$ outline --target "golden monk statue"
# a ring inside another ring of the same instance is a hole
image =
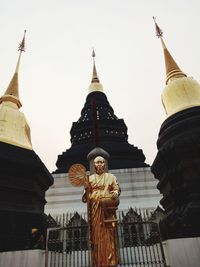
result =
[[[90,237],[92,257],[92,267],[113,267],[118,265],[118,255],[117,232],[117,226],[116,211],[118,207],[119,203],[120,188],[116,178],[113,174],[105,172],[105,161],[103,157],[97,156],[94,160],[95,173],[89,176],[86,184],[85,182],[85,192],[83,196],[83,202],[88,202],[90,233]]]

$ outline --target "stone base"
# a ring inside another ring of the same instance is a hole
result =
[[[188,238],[174,239],[166,240],[163,244],[166,259],[167,265],[167,266],[174,267],[199,267],[200,265],[200,237],[196,238]]]
[[[7,267],[11,266],[20,267],[45,267],[45,251],[43,250],[25,250],[21,251],[17,251],[1,252],[0,255],[0,266],[7,266]]]

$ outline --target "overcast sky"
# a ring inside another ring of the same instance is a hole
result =
[[[196,0],[145,0],[23,0],[0,0],[0,25],[1,31],[0,54],[0,95],[4,94],[12,76],[15,68],[18,55],[17,49],[25,28],[27,30],[26,41],[26,51],[23,55],[20,68],[19,81],[20,99],[23,105],[21,109],[30,124],[33,148],[51,172],[56,169],[55,165],[58,155],[70,147],[70,130],[73,122],[78,120],[87,95],[92,73],[92,47],[95,47],[97,71],[105,93],[118,118],[123,118],[128,128],[129,142],[142,149],[146,157],[146,162],[152,164],[157,152],[156,142],[161,124],[166,118],[160,99],[161,93],[165,85],[165,72],[163,55],[160,40],[156,38],[152,16],[157,17],[157,22],[164,33],[164,39],[169,50],[181,69],[188,75],[200,82],[200,1]]]

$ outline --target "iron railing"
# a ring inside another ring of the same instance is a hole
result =
[[[131,208],[128,212],[117,211],[118,225],[118,234],[119,266],[128,267],[155,267],[166,266],[164,253],[159,231],[159,225],[154,221],[151,213],[147,211],[136,210]],[[64,214],[55,218],[54,219],[57,225],[54,227],[48,228],[47,232],[46,259],[46,267],[92,267],[90,259],[88,235],[88,227],[86,214],[79,215],[77,212],[72,214]]]

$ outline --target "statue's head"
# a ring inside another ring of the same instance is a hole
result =
[[[103,157],[99,156],[98,156],[94,159],[94,163],[95,169],[97,174],[102,175],[100,174],[104,173],[105,169],[105,159]]]

